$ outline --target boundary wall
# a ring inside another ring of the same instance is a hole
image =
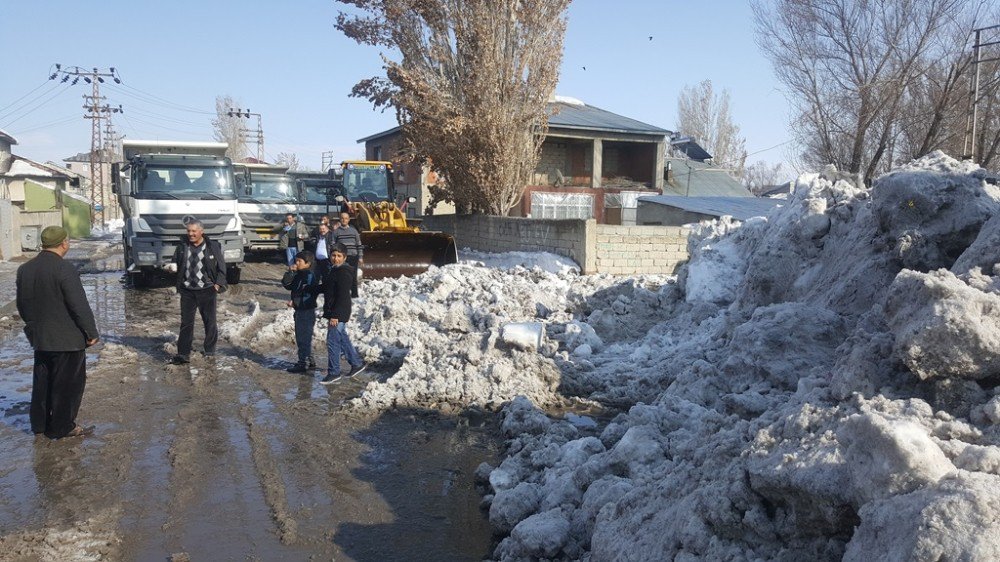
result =
[[[687,229],[680,227],[598,225],[595,220],[569,219],[540,219],[478,215],[434,215],[423,217],[422,230],[446,232],[454,236],[458,247],[488,252],[527,251],[544,251],[572,258],[585,274],[602,273],[617,275],[658,274],[673,274],[687,259]]]

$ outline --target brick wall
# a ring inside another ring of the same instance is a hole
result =
[[[605,273],[619,275],[650,274],[674,274],[681,263],[687,260],[687,229],[676,227],[599,225],[595,220],[558,220],[476,215],[436,215],[425,217],[422,226],[423,230],[447,232],[455,236],[458,247],[490,252],[523,251],[545,251],[572,258],[585,273]]]
[[[674,274],[680,264],[688,259],[687,246],[688,230],[680,227],[596,225],[596,236],[595,259],[598,272],[620,275],[645,274]]]

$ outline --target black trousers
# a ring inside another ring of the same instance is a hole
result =
[[[32,431],[37,434],[42,433],[53,438],[59,438],[64,436],[75,428],[75,422],[81,403],[86,381],[86,356],[84,350],[65,352],[35,351],[34,356],[33,382],[29,415]]]
[[[358,290],[357,279],[358,279],[357,275],[359,259],[359,256],[346,256],[346,262],[354,268],[355,272],[352,282],[352,287],[351,294],[353,298],[357,298],[359,295]]]
[[[184,357],[189,357],[192,347],[194,332],[195,309],[199,312],[203,322],[205,331],[204,349],[207,354],[215,351],[218,337],[217,324],[217,293],[213,286],[205,289],[195,290],[184,288],[180,288],[181,306],[181,323],[177,347],[177,354]]]

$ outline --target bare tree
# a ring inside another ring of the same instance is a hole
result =
[[[300,166],[300,164],[296,154],[287,152],[280,152],[277,156],[276,164],[285,166],[292,171],[297,170]]]
[[[742,178],[743,185],[755,195],[759,196],[769,189],[788,179],[782,163],[773,164],[760,160],[753,164],[746,166]]]
[[[444,189],[459,210],[504,214],[517,203],[537,163],[549,116],[547,102],[557,83],[569,0],[337,0],[361,10],[364,16],[338,15],[337,28],[354,40],[400,53],[398,62],[383,54],[385,76],[366,79],[355,85],[352,95],[369,99],[376,108],[394,107],[403,131],[404,143],[412,159],[428,159],[445,180]]]
[[[242,159],[248,155],[247,145],[243,131],[245,125],[242,118],[228,115],[232,108],[240,107],[239,102],[229,95],[216,97],[216,118],[211,121],[214,131],[214,138],[220,142],[226,142],[229,146],[225,154],[235,161]]]
[[[740,134],[740,127],[733,122],[730,107],[730,96],[727,90],[717,93],[710,80],[705,80],[696,86],[685,86],[678,97],[678,119],[677,126],[680,133],[692,137],[713,156],[713,161],[717,164],[733,170],[735,178],[742,175],[747,155],[744,138]]]
[[[906,98],[924,72],[927,58],[947,23],[965,8],[969,0],[754,0],[754,9],[759,43],[772,62],[779,80],[784,83],[797,114],[792,127],[804,149],[803,160],[814,167],[832,163],[842,170],[862,176],[867,181],[893,164],[894,144],[901,135],[901,116],[906,110]]]

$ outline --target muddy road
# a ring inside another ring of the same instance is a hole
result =
[[[77,242],[69,257],[80,264],[85,287],[102,331],[103,346],[88,355],[88,380],[79,422],[98,426],[93,437],[51,441],[31,435],[27,414],[30,397],[32,353],[13,311],[13,267],[0,268],[0,353],[0,560],[477,560],[491,553],[490,531],[473,484],[475,468],[483,461],[495,462],[499,446],[494,428],[480,420],[409,411],[367,417],[346,411],[342,404],[360,393],[369,380],[391,375],[373,368],[359,379],[328,387],[318,384],[323,372],[295,375],[283,371],[295,357],[292,340],[266,357],[231,345],[222,338],[215,358],[200,355],[201,327],[197,326],[191,366],[166,365],[179,323],[179,298],[170,286],[136,291],[123,283],[118,246],[112,241]],[[244,315],[254,300],[265,310],[282,309],[287,294],[280,286],[280,263],[249,263],[242,282],[220,297],[219,323]],[[325,350],[316,350],[317,361],[325,366]]]

